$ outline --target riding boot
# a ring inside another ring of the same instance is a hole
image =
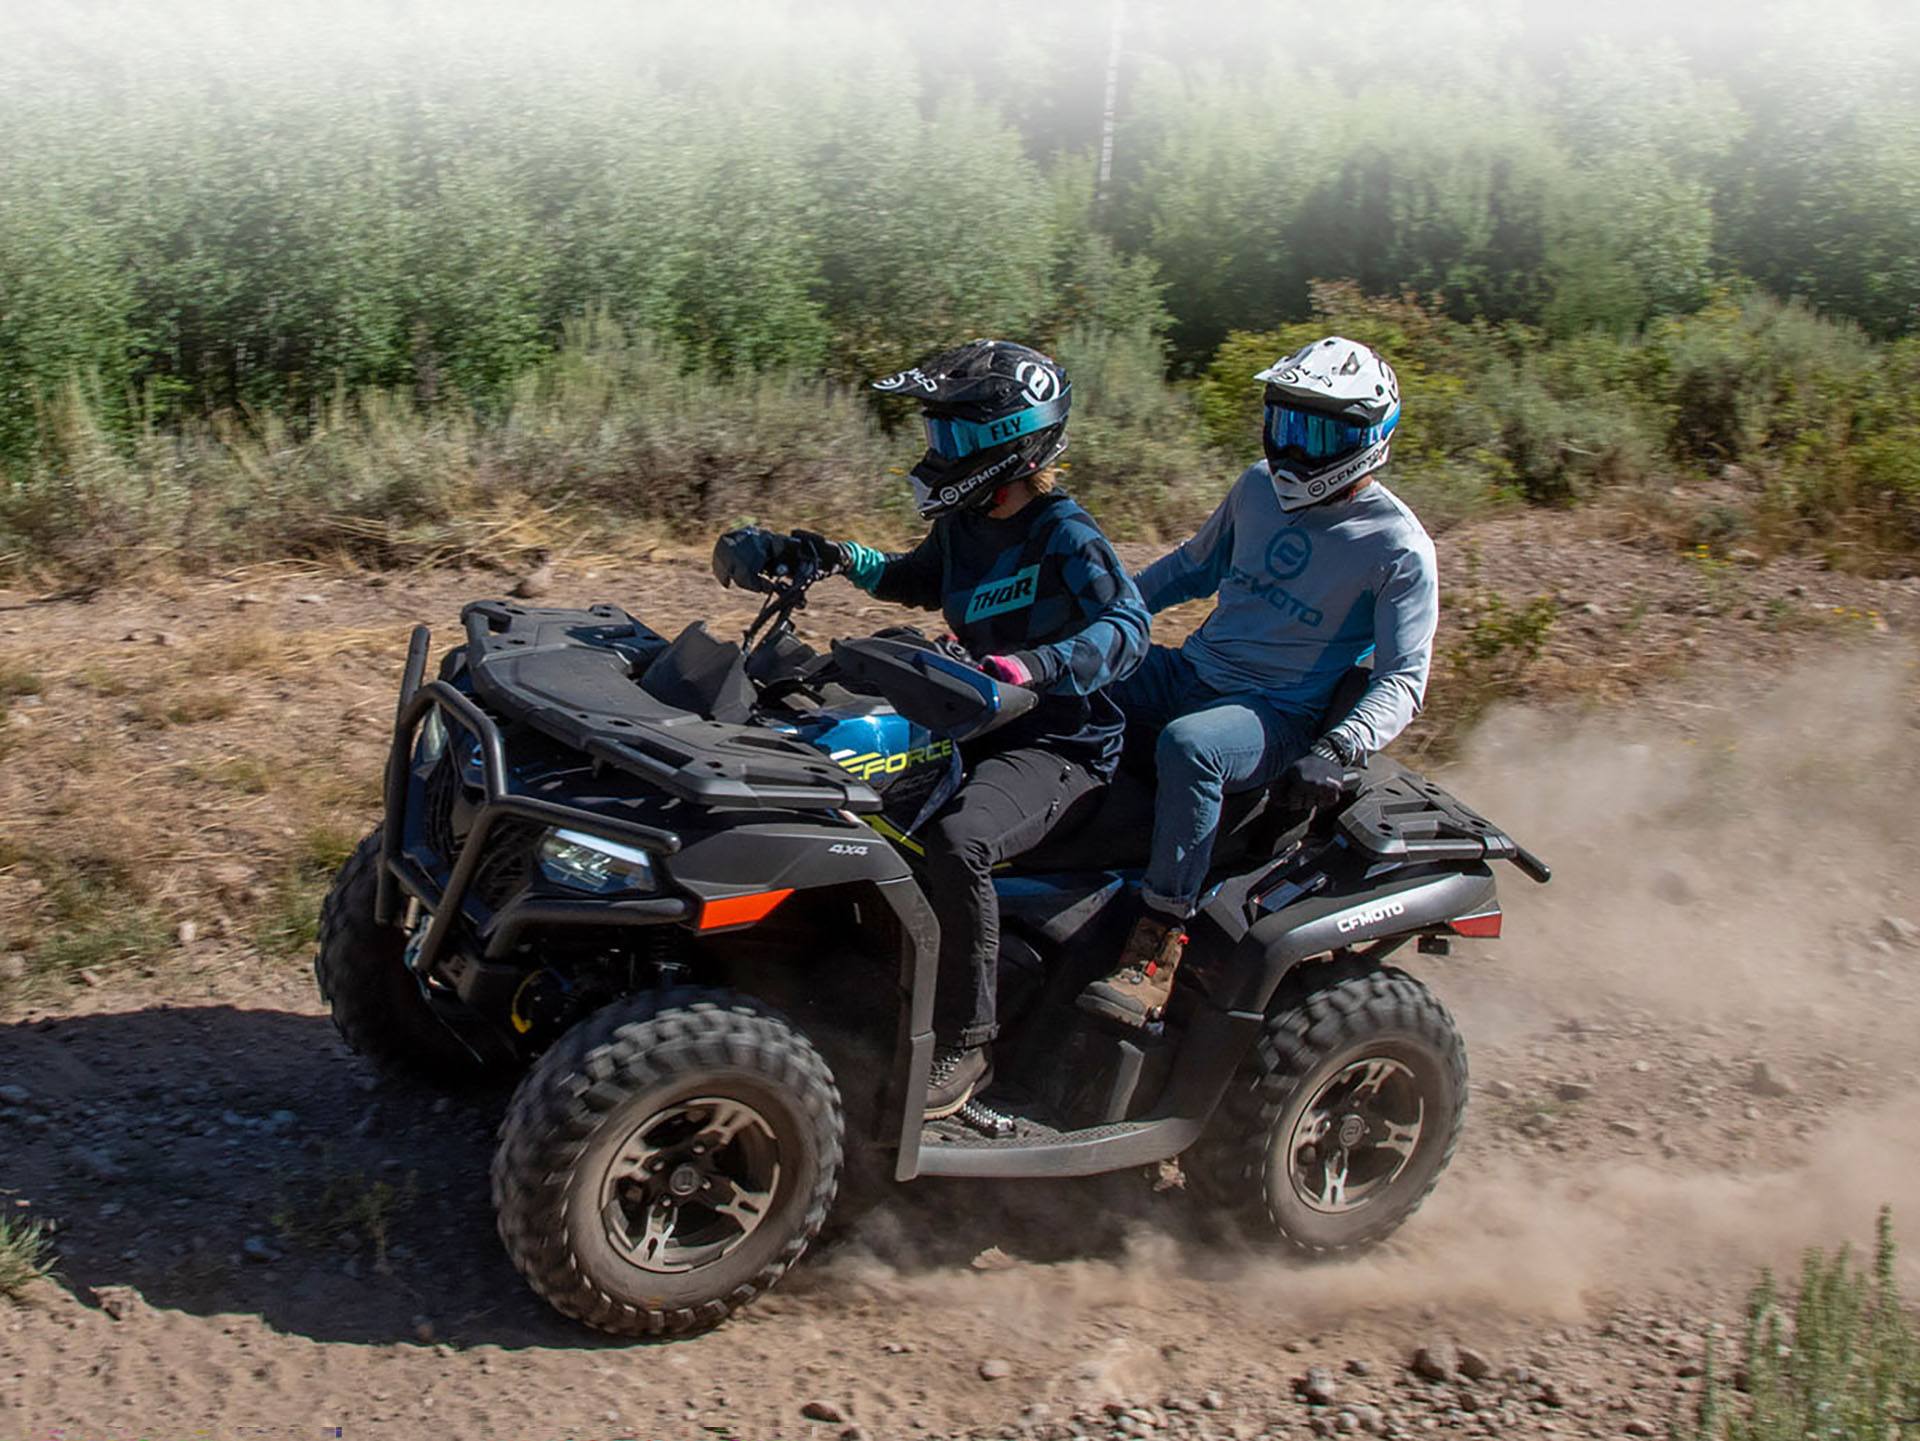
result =
[[[1187,939],[1182,920],[1146,912],[1136,923],[1124,948],[1117,969],[1108,976],[1089,985],[1076,1000],[1082,1010],[1125,1025],[1141,1027],[1158,1018],[1168,1000]]]

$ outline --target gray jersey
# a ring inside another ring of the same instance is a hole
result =
[[[1218,593],[1218,605],[1183,647],[1202,682],[1219,694],[1259,693],[1276,707],[1311,723],[1321,717],[1342,674],[1371,651],[1373,676],[1359,704],[1327,739],[1349,761],[1379,751],[1404,729],[1423,701],[1439,612],[1434,544],[1408,506],[1377,481],[1347,501],[1282,511],[1264,461],[1245,471],[1210,518],[1192,538],[1142,571],[1135,579],[1150,612]]]

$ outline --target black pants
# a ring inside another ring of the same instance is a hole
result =
[[[942,929],[934,1026],[942,1043],[970,1046],[988,1043],[997,1033],[996,1004],[999,916],[992,866],[1035,847],[1045,838],[1076,798],[1102,784],[1081,765],[1040,748],[1011,750],[985,759],[925,831],[927,892]]]

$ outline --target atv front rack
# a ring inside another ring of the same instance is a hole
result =
[[[427,644],[426,627],[419,627],[412,642],[385,780],[385,824],[376,915],[389,925],[398,919],[401,889],[421,903],[431,917],[409,960],[417,975],[430,975],[489,855],[489,836],[504,823],[517,821],[541,828],[583,828],[656,854],[669,855],[680,849],[680,837],[674,832],[618,816],[514,793],[511,789],[503,739],[494,719],[454,686],[441,679],[421,684]],[[409,839],[419,820],[410,816],[416,736],[428,712],[438,707],[450,726],[472,735],[478,747],[481,798],[464,839],[443,860],[450,866],[443,883],[410,853]],[[609,926],[657,925],[682,919],[690,913],[690,903],[680,896],[654,896],[618,902],[572,902],[553,898],[513,904],[496,913],[481,938],[489,959],[507,954],[528,925],[578,919]]]

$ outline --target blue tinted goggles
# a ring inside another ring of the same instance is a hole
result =
[[[1269,403],[1265,408],[1266,437],[1269,448],[1276,454],[1295,452],[1313,460],[1334,459],[1383,440],[1393,431],[1398,419],[1397,412],[1376,426],[1359,426],[1324,414]]]
[[[978,422],[931,416],[924,417],[928,448],[945,459],[956,460],[985,449],[1002,445],[1058,424],[1068,414],[1071,386],[1051,400],[988,422]]]

